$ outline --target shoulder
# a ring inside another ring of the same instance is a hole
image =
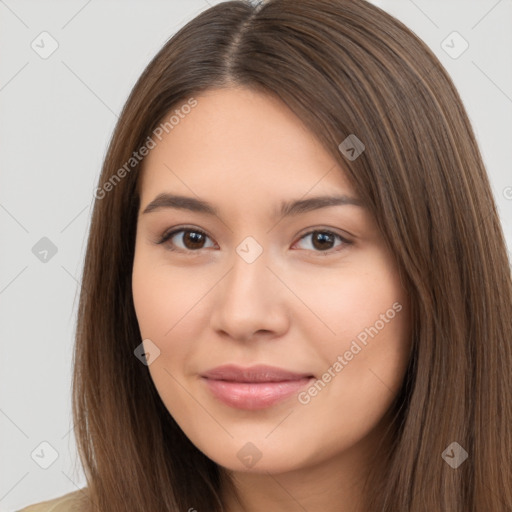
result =
[[[85,505],[87,501],[87,488],[74,491],[53,499],[31,505],[20,510],[17,512],[77,512],[85,510]]]

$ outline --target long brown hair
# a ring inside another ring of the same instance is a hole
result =
[[[406,376],[393,408],[394,439],[387,452],[379,455],[386,463],[386,473],[368,475],[368,512],[442,511],[459,512],[501,512],[512,509],[512,281],[504,237],[482,158],[463,104],[449,76],[431,50],[403,24],[365,0],[271,0],[257,5],[246,1],[226,1],[204,11],[175,34],[148,65],[127,100],[109,146],[97,190],[84,267],[76,339],[73,387],[73,412],[78,448],[87,481],[91,510],[116,511],[223,511],[220,495],[222,468],[199,451],[179,428],[163,404],[144,365],[133,354],[141,339],[133,305],[131,278],[139,197],[137,184],[144,160],[132,160],[168,113],[211,87],[243,86],[278,96],[305,124],[346,169],[347,176],[374,217],[392,251],[411,299],[413,348]],[[364,151],[354,160],[338,149],[341,142],[353,134],[364,144]],[[468,453],[468,459],[454,469],[446,460],[454,455],[454,441]]]

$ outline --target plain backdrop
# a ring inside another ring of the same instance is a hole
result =
[[[128,1],[96,0],[42,1],[0,0],[0,219],[1,239],[0,262],[0,511],[12,511],[34,502],[53,498],[86,485],[76,456],[70,409],[72,355],[78,289],[95,186],[107,145],[118,115],[134,83],[152,57],[176,30],[215,2],[203,0]],[[375,3],[405,23],[431,47],[451,75],[465,103],[488,169],[510,251],[512,244],[512,0],[382,0]]]

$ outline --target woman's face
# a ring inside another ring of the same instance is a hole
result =
[[[408,300],[392,257],[368,211],[357,203],[355,193],[345,178],[341,167],[285,105],[275,98],[241,88],[209,90],[196,98],[196,106],[182,110],[179,119],[148,154],[140,184],[141,197],[133,272],[134,303],[152,379],[165,406],[190,440],[205,454],[219,464],[234,471],[285,472],[332,460],[362,460],[370,455],[386,424],[381,423],[404,378],[410,347]],[[329,203],[314,198],[345,196],[345,201]]]

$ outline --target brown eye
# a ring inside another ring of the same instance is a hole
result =
[[[203,232],[197,229],[178,229],[170,232],[164,235],[158,243],[168,245],[171,250],[195,251],[206,248],[205,244],[209,237]],[[213,247],[212,243],[209,247]]]
[[[333,232],[326,230],[314,230],[301,237],[300,241],[310,238],[311,241],[309,245],[310,246],[305,248],[317,252],[326,252],[331,251],[337,247],[342,246],[342,247],[350,244],[350,242],[339,235]],[[336,244],[336,239],[340,240],[341,243]]]
[[[182,235],[182,240],[185,246],[189,249],[198,249],[202,248],[205,242],[205,237],[202,233],[191,231],[185,231],[183,237]]]

